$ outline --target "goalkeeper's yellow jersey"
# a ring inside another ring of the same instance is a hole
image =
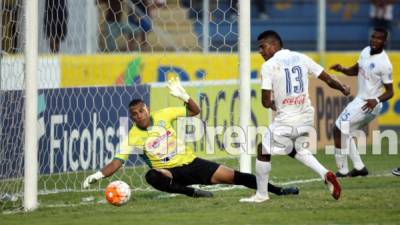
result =
[[[186,107],[170,107],[151,113],[151,126],[145,130],[141,129],[135,125],[130,129],[127,139],[126,137],[120,146],[120,152],[115,155],[115,159],[123,160],[123,162],[127,160],[130,154],[138,153],[142,155],[149,167],[154,168],[173,168],[191,163],[196,157],[193,152],[193,150],[177,139],[176,132],[173,128],[172,123],[178,117],[182,117],[186,116]]]

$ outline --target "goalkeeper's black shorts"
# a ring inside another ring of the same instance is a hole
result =
[[[196,157],[190,164],[182,166],[167,169],[172,173],[174,183],[175,182],[184,185],[200,184],[209,185],[211,184],[211,178],[220,165],[217,163]]]

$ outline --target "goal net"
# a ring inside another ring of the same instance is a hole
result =
[[[209,158],[231,158],[230,166],[238,168],[238,154],[226,154],[224,142],[224,132],[228,126],[239,124],[238,58],[237,54],[238,40],[237,2],[229,0],[205,1],[183,0],[100,0],[92,1],[70,0],[39,0],[38,116],[37,121],[39,180],[39,196],[52,193],[82,191],[82,182],[86,176],[100,169],[110,161],[119,147],[120,140],[126,135],[132,123],[129,119],[127,104],[134,98],[143,99],[154,112],[165,107],[181,105],[179,101],[170,96],[165,84],[169,76],[179,76],[188,91],[201,107],[200,118],[206,126],[220,129],[220,133],[203,137],[191,144],[198,156]],[[1,39],[0,128],[0,210],[21,206],[23,194],[24,149],[25,79],[24,64],[24,0],[2,0],[1,5]],[[133,155],[121,170],[112,177],[92,186],[92,190],[100,190],[112,180],[120,179],[125,181],[136,190],[150,190],[144,179],[146,167],[138,155]],[[268,115],[261,115],[259,108],[252,111],[252,123],[256,125],[268,120]],[[261,58],[253,57],[257,65],[252,65],[252,77],[257,78],[257,69],[261,63]],[[260,97],[258,89],[253,83],[251,101],[258,102]]]

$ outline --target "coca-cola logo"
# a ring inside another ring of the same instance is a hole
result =
[[[302,94],[304,95],[300,95],[296,97],[292,97],[286,98],[282,101],[282,104],[287,105],[299,105],[304,104],[306,96],[306,95]]]

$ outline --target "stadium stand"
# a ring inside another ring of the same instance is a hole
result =
[[[256,50],[256,35],[262,31],[268,29],[276,30],[284,36],[286,47],[291,49],[300,50],[316,50],[316,40],[317,6],[313,0],[293,1],[281,1],[274,0],[270,1],[265,1],[267,13],[270,18],[266,20],[257,19],[256,6],[252,3],[252,15],[251,30],[252,50]],[[370,1],[366,0],[360,1],[327,1],[327,50],[357,50],[364,47],[368,42],[367,38],[370,28],[370,20],[369,15]],[[225,13],[230,7],[230,1],[218,1],[215,9],[210,10],[212,20],[210,24],[211,51],[216,49],[230,51],[232,46],[237,47],[236,43],[238,34],[237,25],[237,21],[230,21],[226,18]],[[390,49],[400,49],[400,29],[395,19],[400,18],[400,3],[396,3],[394,10],[394,22],[391,37],[392,37]],[[202,25],[198,21],[194,21],[194,30],[201,38],[202,34]]]

